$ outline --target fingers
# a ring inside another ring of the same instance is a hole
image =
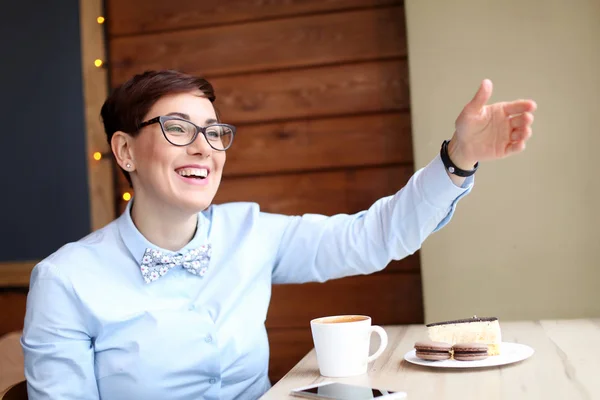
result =
[[[532,100],[519,100],[511,102],[504,104],[504,110],[507,115],[511,115],[520,114],[528,112],[529,113],[534,112],[537,108],[537,104]]]
[[[512,129],[521,128],[530,125],[533,123],[534,117],[532,113],[530,112],[523,112],[525,113],[514,116],[510,118],[510,125]]]
[[[477,92],[473,98],[469,103],[469,106],[477,110],[485,106],[491,96],[493,87],[492,81],[488,79],[484,79],[481,84]]]
[[[509,142],[506,149],[506,155],[508,155],[520,152],[524,150],[526,146],[526,142],[532,137],[532,131],[531,124],[533,121],[533,116],[529,111],[522,114],[511,118],[510,122],[512,129]]]
[[[513,143],[523,141],[523,142],[529,140],[532,135],[532,131],[531,127],[527,126],[523,128],[519,128],[512,131],[510,137],[510,142]]]
[[[508,155],[520,152],[524,150],[526,146],[525,141],[520,141],[518,142],[509,144],[506,149],[506,155]]]
[[[522,141],[524,142],[528,140],[532,135],[532,131],[531,124],[533,123],[534,117],[532,113],[528,112],[524,112],[524,113],[510,118],[510,127],[512,128],[510,136],[510,142],[513,143]]]

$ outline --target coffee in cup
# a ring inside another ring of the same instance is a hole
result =
[[[340,315],[314,319],[310,322],[314,345],[320,372],[322,376],[331,377],[345,377],[363,374],[367,372],[368,363],[373,361],[381,355],[387,346],[387,335],[384,329],[379,326],[371,326],[371,317],[359,315]],[[373,331],[380,336],[380,346],[374,354],[369,356],[370,340]]]

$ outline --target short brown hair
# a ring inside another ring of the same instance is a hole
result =
[[[120,131],[127,133],[133,136],[137,135],[139,131],[139,126],[154,104],[161,98],[167,95],[200,90],[207,99],[214,103],[216,98],[213,87],[206,79],[172,70],[161,70],[159,71],[149,71],[136,75],[116,88],[105,101],[101,110],[101,116],[109,145],[115,132]],[[122,170],[130,185],[132,185],[131,177],[127,171]]]

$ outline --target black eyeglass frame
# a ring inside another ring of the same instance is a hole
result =
[[[204,127],[199,126],[188,120],[173,116],[159,116],[139,124],[138,129],[157,123],[160,125],[163,135],[168,142],[173,145],[179,147],[184,147],[193,143],[197,138],[200,131],[207,142],[214,150],[221,151],[225,151],[231,147],[236,133],[236,127],[232,125],[219,123],[208,125]],[[196,131],[189,143],[185,144],[177,144],[170,141],[165,131],[163,123],[172,120],[177,120],[188,123],[195,127]],[[232,137],[231,141],[227,147],[223,149],[217,148],[211,144],[210,140],[206,136],[206,131],[209,127],[219,126],[229,128],[232,133]]]

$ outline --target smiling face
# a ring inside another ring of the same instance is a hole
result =
[[[130,164],[130,173],[136,198],[142,203],[151,205],[156,210],[175,210],[190,214],[196,213],[205,209],[211,204],[219,186],[226,158],[225,151],[214,150],[208,143],[203,134],[199,133],[193,143],[186,146],[175,146],[165,139],[159,123],[144,126],[136,136],[120,133],[112,138],[118,142],[117,149],[123,157],[121,165],[126,168],[126,163]],[[214,123],[217,119],[213,104],[198,91],[164,96],[155,103],[145,117],[144,122],[159,116],[170,115],[188,120],[201,127]],[[174,125],[167,129],[173,129],[173,133],[177,134],[177,126]]]

